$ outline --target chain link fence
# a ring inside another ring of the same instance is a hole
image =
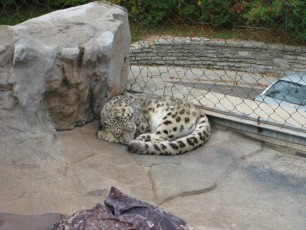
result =
[[[285,75],[298,72],[306,72],[306,3],[302,0],[242,0],[238,1],[210,0],[151,0],[113,0],[108,2],[121,5],[128,9],[133,40],[130,53],[130,70],[128,86],[128,91],[169,95],[183,98],[206,109],[208,114],[225,114],[247,121],[255,121],[259,124],[268,124],[280,128],[284,128],[298,132],[302,135],[306,135],[306,74],[288,87],[281,83],[282,90],[276,89],[270,94],[269,100],[263,101],[255,100],[265,89]],[[55,10],[89,2],[85,0],[20,0],[0,0],[0,24],[13,25],[33,17]]]
[[[306,128],[306,109],[305,104],[306,100],[306,74],[301,74],[305,69],[305,48],[298,46],[267,44],[259,42],[233,41],[196,37],[190,38],[157,36],[153,41],[142,41],[133,44],[130,53],[130,72],[128,89],[135,91],[180,97],[204,107],[208,111],[230,115],[244,119],[254,120],[259,123],[267,123],[278,127],[292,129],[305,134]],[[285,75],[297,72],[302,76],[297,81],[298,86],[294,84],[288,86],[282,85],[286,88],[274,95],[270,94],[263,102],[255,100],[265,89]]]
[[[130,19],[132,31],[137,35],[130,52],[130,72],[128,88],[133,91],[180,97],[204,108],[208,114],[220,116],[234,117],[246,122],[251,121],[256,122],[259,126],[267,124],[279,129],[298,132],[301,136],[305,136],[306,130],[306,61],[305,35],[306,37],[305,12],[305,3],[301,1],[216,1],[179,1],[174,7],[169,0],[154,9],[154,5],[162,2],[144,3],[138,5],[124,4],[133,12]],[[296,83],[290,85],[280,84],[282,89],[276,89],[263,100],[258,97],[265,89],[282,77],[294,73],[300,73]],[[161,11],[162,7],[168,8],[163,15]],[[137,10],[137,6],[146,8]],[[157,20],[157,13],[153,9],[159,12]],[[303,10],[297,8],[303,6]]]

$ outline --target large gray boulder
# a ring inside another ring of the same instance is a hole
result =
[[[39,159],[51,156],[55,149],[54,142],[55,129],[62,130],[80,126],[93,120],[99,113],[106,100],[125,91],[128,75],[128,60],[130,41],[130,35],[127,11],[122,8],[104,3],[94,2],[82,6],[56,11],[27,21],[15,26],[0,26],[0,162],[24,160],[32,158],[36,151]]]
[[[23,122],[28,122],[29,126],[34,126],[39,122],[39,115],[48,116],[57,129],[71,129],[92,120],[98,113],[106,99],[125,90],[128,73],[128,57],[130,41],[129,27],[127,13],[123,9],[106,4],[98,3],[91,3],[86,5],[58,11],[36,18],[32,19],[13,27],[4,26],[0,27],[0,62],[1,118],[3,113],[9,111],[10,116],[5,119],[5,125],[12,120],[13,113],[21,113]]]

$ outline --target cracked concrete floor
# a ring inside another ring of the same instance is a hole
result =
[[[0,167],[0,212],[9,212],[25,214],[39,214],[49,212],[58,212],[66,214],[70,214],[81,209],[93,207],[97,203],[103,203],[111,186],[115,186],[125,193],[149,203],[157,205],[182,218],[198,229],[305,229],[306,223],[306,159],[284,153],[270,148],[260,142],[229,131],[214,129],[211,139],[205,146],[183,155],[175,156],[140,156],[127,153],[124,146],[105,142],[95,137],[97,123],[92,123],[72,131],[58,132],[55,146],[60,149],[57,159],[49,162],[57,167],[39,167],[28,164],[9,164],[5,167]]]

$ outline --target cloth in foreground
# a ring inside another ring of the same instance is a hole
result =
[[[148,230],[146,229],[155,230],[194,230],[194,228],[181,219],[164,210],[141,201],[127,195],[112,186],[108,198],[104,201],[105,205],[97,204],[94,208],[77,212],[71,216],[58,222],[52,226],[50,230],[112,230],[131,229]]]

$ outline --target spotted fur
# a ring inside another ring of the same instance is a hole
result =
[[[135,94],[137,95],[128,94],[127,96],[119,96],[115,97],[108,102],[101,111],[101,118],[100,122],[101,128],[98,132],[98,137],[110,142],[117,142],[129,145],[127,151],[138,154],[171,155],[181,154],[194,149],[204,144],[208,139],[210,135],[210,124],[207,117],[202,110],[197,109],[194,105],[177,98],[157,96],[155,95]]]

